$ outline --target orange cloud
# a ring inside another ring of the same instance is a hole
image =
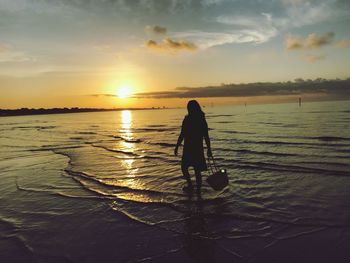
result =
[[[341,48],[346,48],[350,46],[350,41],[346,40],[341,40],[336,43],[336,47]]]
[[[325,56],[323,55],[307,55],[306,57],[305,55],[305,60],[311,63],[315,63],[317,61],[325,59]]]
[[[288,50],[301,49],[303,48],[303,40],[301,38],[293,36],[288,36],[285,41],[286,43],[286,47]]]
[[[294,36],[288,36],[286,39],[286,47],[288,50],[309,49],[319,48],[321,47],[332,43],[335,35],[334,32],[329,32],[325,34],[320,36],[314,33],[310,34],[304,39],[300,37]]]
[[[23,62],[32,61],[36,60],[32,57],[27,56],[24,52],[18,50],[11,45],[9,44],[4,43],[0,43],[0,63],[3,62]]]
[[[335,35],[333,32],[329,32],[322,36],[317,36],[315,33],[311,34],[306,38],[305,43],[305,47],[308,48],[316,48],[329,44],[333,41]]]
[[[165,27],[160,26],[156,25],[152,26],[148,25],[147,27],[146,25],[145,31],[150,33],[155,34],[165,35],[167,32],[167,28]]]
[[[157,42],[153,40],[148,40],[146,43],[146,47],[154,51],[157,51],[169,53],[174,53],[182,51],[194,51],[198,49],[198,47],[193,43],[188,41],[180,40],[181,41],[174,40],[170,38],[166,38],[161,41],[163,42]]]
[[[11,48],[11,46],[7,44],[0,43],[0,53],[6,52],[10,50]]]

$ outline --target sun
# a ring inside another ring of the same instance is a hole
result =
[[[116,92],[116,96],[121,99],[129,98],[132,92],[132,87],[127,85],[123,85],[119,87],[118,88]]]

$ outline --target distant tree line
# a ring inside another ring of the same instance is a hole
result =
[[[93,112],[110,111],[131,110],[135,110],[150,109],[148,108],[130,108],[126,109],[116,108],[112,109],[96,108],[77,108],[79,107],[68,108],[64,107],[66,108],[48,108],[50,109],[41,108],[35,109],[36,108],[31,108],[9,109],[0,109],[0,117],[7,116],[13,116],[32,115],[53,114],[78,113],[87,112]],[[160,109],[158,108],[151,108],[154,109]]]
[[[174,91],[147,92],[135,94],[135,97],[142,98],[189,98],[222,97],[247,97],[252,96],[297,95],[317,93],[327,95],[334,98],[336,97],[346,99],[350,98],[350,78],[344,79],[332,79],[328,80],[323,78],[318,78],[313,80],[298,78],[293,81],[281,82],[266,82],[244,83],[235,84],[235,83],[228,84],[222,83],[216,86],[192,87],[179,87]]]

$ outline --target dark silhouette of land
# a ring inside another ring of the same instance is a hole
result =
[[[96,108],[82,108],[74,107],[72,108],[51,108],[47,109],[41,108],[37,109],[33,108],[9,109],[0,109],[0,117],[11,116],[35,115],[56,114],[78,113],[89,112],[96,112],[111,111],[132,110],[152,110],[165,109],[165,107],[140,108],[116,108],[112,109]]]
[[[136,98],[198,98],[221,97],[243,97],[266,96],[302,95],[303,94],[320,94],[327,95],[331,100],[350,99],[350,78],[344,79],[332,79],[316,78],[315,80],[298,78],[293,81],[281,82],[267,82],[245,83],[239,83],[237,84],[233,83],[227,84],[223,83],[220,85],[196,87],[179,87],[172,91],[146,92],[142,93],[138,93],[133,96]]]

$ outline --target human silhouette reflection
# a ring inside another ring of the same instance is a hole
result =
[[[201,187],[202,183],[202,177],[201,172],[207,170],[207,167],[204,154],[203,141],[204,137],[207,147],[207,154],[209,157],[212,156],[209,134],[208,133],[208,126],[205,117],[205,115],[201,108],[199,104],[196,100],[190,100],[187,105],[188,114],[185,117],[182,123],[181,132],[178,138],[174,153],[176,156],[178,153],[178,149],[184,139],[184,144],[181,163],[181,167],[183,175],[187,182],[187,186],[183,187],[184,192],[191,193],[193,192],[193,185],[190,176],[189,171],[189,167],[193,167],[195,172],[196,184],[197,190],[197,194],[200,198]]]
[[[214,241],[210,238],[210,234],[207,228],[206,222],[205,218],[203,214],[203,200],[196,200],[195,202],[191,202],[191,206],[187,213],[183,216],[186,218],[184,228],[185,234],[183,243],[184,249],[189,256],[195,261],[193,262],[208,263],[215,262]]]

